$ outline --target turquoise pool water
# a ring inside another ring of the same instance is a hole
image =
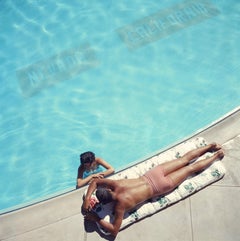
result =
[[[240,45],[238,44],[240,36],[240,4],[237,0],[207,1],[189,1],[165,0],[160,3],[156,0],[114,1],[77,1],[30,0],[28,1],[7,0],[0,2],[0,84],[1,109],[0,116],[0,168],[1,172],[0,183],[0,210],[29,202],[64,191],[74,189],[80,153],[90,149],[110,163],[118,170],[154,152],[180,140],[217,119],[239,105],[240,95],[239,77],[240,73]]]

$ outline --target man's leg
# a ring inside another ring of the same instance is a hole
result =
[[[216,151],[222,148],[221,147],[221,146],[215,143],[214,143],[192,150],[186,153],[183,157],[170,161],[160,164],[163,167],[165,176],[187,165],[191,161],[201,156],[207,152],[210,151]]]
[[[199,161],[191,165],[186,166],[179,169],[177,171],[173,172],[166,176],[170,177],[173,182],[173,186],[172,190],[182,183],[186,178],[194,174],[203,170],[212,164],[215,160],[223,158],[224,154],[222,150],[218,150],[214,155],[210,157]]]

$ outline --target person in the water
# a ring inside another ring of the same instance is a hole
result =
[[[89,183],[94,179],[100,179],[105,177],[113,173],[114,173],[114,168],[104,160],[103,159],[99,157],[95,157],[94,153],[90,151],[86,152],[85,152],[80,155],[80,165],[78,169],[77,182],[76,188],[79,188]]]

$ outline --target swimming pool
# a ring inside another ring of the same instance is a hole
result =
[[[0,40],[1,44],[0,59],[1,102],[0,123],[1,168],[0,205],[1,210],[42,198],[52,194],[74,189],[80,152],[91,150],[109,162],[118,170],[138,160],[187,136],[218,118],[239,105],[240,87],[238,78],[240,74],[240,48],[239,43],[240,5],[239,1],[169,1],[145,0],[127,1],[67,1],[39,0],[20,1],[8,0],[0,3]]]

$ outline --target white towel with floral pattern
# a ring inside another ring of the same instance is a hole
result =
[[[206,169],[202,172],[195,176],[190,177],[186,180],[173,191],[169,194],[157,197],[147,201],[140,205],[130,212],[126,212],[124,218],[122,222],[121,229],[147,216],[149,216],[162,209],[194,193],[208,185],[215,182],[223,177],[226,171],[221,161],[215,161],[210,167]],[[142,175],[147,171],[155,166],[160,164],[166,161],[181,157],[187,152],[196,148],[207,145],[206,141],[203,138],[199,137],[192,140],[189,140],[178,145],[170,149],[160,153],[138,164],[127,169],[117,173],[112,176],[111,175],[111,179],[136,178]],[[114,204],[110,203],[105,205],[99,204],[96,205],[94,210],[98,215],[101,219],[102,218],[110,223],[113,219],[113,205]],[[99,225],[98,226],[101,232],[105,234],[109,234]],[[212,153],[207,153],[200,158],[205,158],[208,156],[212,155]]]

